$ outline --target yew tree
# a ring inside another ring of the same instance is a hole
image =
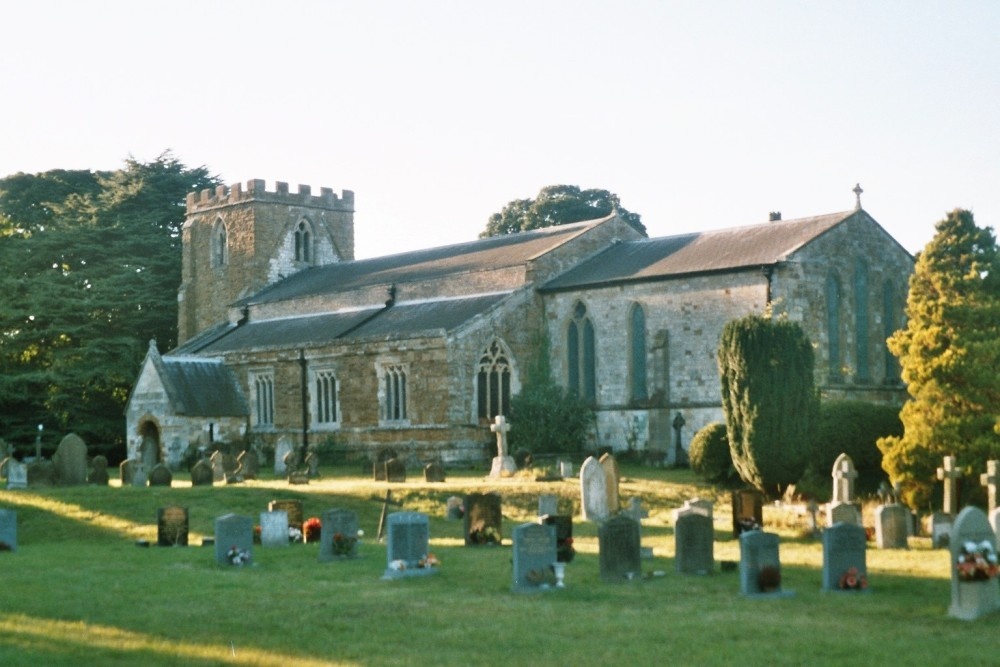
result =
[[[633,213],[621,207],[618,196],[604,189],[583,189],[574,185],[551,185],[541,189],[535,198],[512,200],[499,212],[490,216],[486,229],[480,234],[481,238],[526,231],[605,217],[616,211],[621,218],[645,235],[646,231],[639,214]]]

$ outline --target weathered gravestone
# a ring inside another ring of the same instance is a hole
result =
[[[750,530],[739,534],[741,559],[739,565],[741,593],[749,597],[785,597],[793,595],[792,591],[783,591],[781,584],[781,572],[779,550],[779,539],[777,535],[759,530]]]
[[[85,484],[87,476],[87,447],[83,440],[74,433],[70,433],[62,439],[52,459],[55,469],[55,478],[60,486],[72,486]]]
[[[580,473],[581,487],[581,497],[582,519],[589,521],[602,521],[608,518],[610,513],[607,501],[608,497],[607,490],[607,481],[604,469],[596,458],[588,457],[582,464]]]
[[[319,476],[320,459],[319,454],[314,451],[310,451],[306,456],[304,462],[306,473],[309,478],[318,478]]]
[[[37,459],[28,463],[27,472],[27,482],[29,487],[51,487],[57,483],[55,462],[50,460],[41,460]]]
[[[464,516],[464,509],[463,498],[456,496],[450,496],[446,502],[446,520],[461,520]]]
[[[7,489],[13,490],[18,489],[25,489],[27,486],[27,465],[16,460],[12,459],[8,462],[7,477]]]
[[[387,515],[387,568],[382,579],[392,579],[433,574],[437,570],[426,561],[430,555],[428,550],[429,538],[429,523],[427,515],[417,512],[397,512]]]
[[[953,525],[953,516],[944,512],[936,511],[926,518],[927,526],[927,532],[931,537],[932,548],[943,548],[948,546]]]
[[[491,545],[500,545],[502,541],[502,497],[496,493],[472,493],[465,496],[463,502],[465,510],[464,517],[465,546]]]
[[[172,483],[172,474],[170,470],[163,462],[156,464],[149,473],[148,483],[150,487],[157,486],[171,487]]]
[[[191,467],[190,472],[192,486],[214,486],[214,475],[211,463],[206,459],[202,458]]]
[[[822,536],[823,550],[822,591],[854,591],[867,589],[866,540],[866,533],[864,527],[851,523],[839,523],[825,529]]]
[[[283,510],[273,510],[260,513],[260,536],[261,546],[266,547],[287,547],[289,544],[289,520],[288,513]]]
[[[295,499],[271,500],[268,505],[268,511],[285,511],[287,515],[287,522],[289,527],[295,528],[301,531],[303,527],[304,520],[303,501]]]
[[[106,486],[109,484],[108,463],[107,458],[102,455],[98,455],[93,458],[87,478],[87,482],[92,485]]]
[[[294,446],[292,440],[286,436],[282,436],[277,442],[275,447],[274,472],[274,477],[284,477],[288,471],[286,470],[285,457],[294,450]]]
[[[390,449],[383,449],[378,451],[372,464],[373,476],[373,481],[386,481],[386,477],[385,462],[392,458],[396,458],[396,455],[394,451]]]
[[[619,515],[600,524],[598,528],[599,554],[599,566],[601,579],[606,582],[614,583],[641,578],[641,557],[639,523],[627,515]]]
[[[556,532],[554,526],[534,523],[526,523],[518,526],[512,531],[513,559],[513,580],[512,589],[516,592],[532,592],[552,588],[556,583],[553,565],[557,561],[556,546]]]
[[[551,494],[541,494],[538,499],[538,507],[537,516],[542,517],[548,515],[554,515],[558,514],[558,496]]]
[[[217,564],[237,566],[250,565],[252,558],[253,534],[253,523],[251,518],[234,514],[228,514],[215,519],[214,536],[215,556]]]
[[[574,468],[572,462],[562,460],[558,460],[558,472],[561,478],[569,478],[574,476]]]
[[[159,508],[157,514],[157,546],[188,546],[189,514],[187,508],[178,506],[169,506],[163,508]]]
[[[573,528],[572,517],[569,515],[560,515],[557,514],[540,517],[539,521],[544,524],[554,526],[556,537],[556,561],[562,563],[568,563],[572,561],[575,555],[575,549],[573,545]]]
[[[135,471],[138,464],[138,461],[134,459],[124,459],[119,466],[119,476],[122,487],[128,486],[132,486],[135,476]]]
[[[676,571],[683,574],[705,575],[714,572],[714,529],[712,519],[697,510],[689,509],[680,511],[675,523],[675,563]]]
[[[141,461],[136,461],[132,469],[132,480],[131,482],[132,486],[141,488],[147,486],[147,469]]]
[[[357,512],[351,510],[334,508],[323,513],[319,560],[325,562],[356,557],[359,533]]]
[[[733,536],[738,537],[746,530],[759,530],[763,528],[763,496],[757,490],[740,490],[732,492],[731,496],[733,527]]]
[[[599,462],[604,471],[606,484],[605,489],[607,497],[607,507],[610,514],[616,514],[620,508],[620,496],[619,492],[620,478],[620,471],[615,457],[611,453],[606,453],[600,457]]]
[[[445,470],[443,464],[436,462],[430,462],[424,468],[424,476],[425,482],[432,483],[440,483],[446,481]]]
[[[9,455],[5,455],[3,459],[4,460],[0,460],[0,478],[6,480],[7,476],[7,468],[8,464],[12,459]]]
[[[256,479],[259,473],[259,469],[260,465],[259,458],[256,452],[252,450],[244,450],[237,458],[237,466],[236,475],[245,480],[251,480]]]
[[[385,469],[385,481],[392,483],[406,483],[406,468],[404,462],[400,459],[395,457],[388,460],[384,463]]]
[[[874,513],[876,547],[883,549],[906,549],[908,545],[908,536],[910,528],[911,514],[908,508],[901,504],[894,503],[878,506]]]
[[[963,509],[954,522],[950,539],[951,601],[948,612],[949,616],[963,620],[973,620],[996,611],[1000,608],[1000,596],[994,562],[993,576],[989,576],[989,553],[996,554],[997,540],[984,512],[978,508],[969,506]],[[985,563],[977,565],[978,556],[982,556]]]
[[[17,515],[15,510],[0,509],[0,552],[5,551],[17,551]]]
[[[682,513],[693,512],[703,515],[714,521],[714,504],[708,500],[697,498],[693,498],[685,501],[683,506],[673,512],[673,518],[675,522],[680,517]]]
[[[507,423],[504,415],[496,415],[494,422],[490,427],[491,431],[496,433],[498,454],[492,459],[490,477],[495,478],[512,476],[517,470],[517,466],[512,456],[509,455],[507,438],[507,434],[512,427]]]
[[[854,483],[858,475],[855,469],[852,458],[843,452],[835,461],[831,474],[833,481],[832,496],[827,515],[828,526],[832,526],[838,523],[853,523],[860,526],[862,522],[860,509],[854,499]]]

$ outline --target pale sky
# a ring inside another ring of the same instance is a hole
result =
[[[534,197],[544,185],[569,184],[615,191],[626,209],[639,213],[652,237],[761,222],[774,210],[788,219],[852,209],[855,183],[861,183],[863,207],[906,248],[917,252],[933,237],[933,224],[955,207],[970,208],[980,226],[997,226],[1000,209],[1000,2],[984,1],[655,1],[435,0],[338,2],[0,0],[0,175],[56,169],[117,169],[129,155],[148,162],[169,148],[187,166],[205,165],[228,184],[256,179],[331,188],[356,192],[356,254],[360,258],[476,239],[493,213],[512,199]]]

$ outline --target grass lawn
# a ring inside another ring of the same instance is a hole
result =
[[[970,623],[947,618],[950,590],[948,551],[930,549],[928,540],[915,537],[906,551],[868,550],[870,594],[823,593],[820,589],[821,543],[803,537],[799,518],[777,507],[765,507],[765,527],[781,536],[783,588],[796,592],[791,599],[747,600],[739,595],[738,573],[719,571],[718,561],[739,561],[739,542],[732,538],[728,494],[698,483],[689,472],[622,466],[621,498],[641,497],[650,517],[643,521],[643,544],[655,550],[644,571],[665,571],[665,576],[619,585],[599,581],[596,526],[577,521],[573,527],[577,556],[567,568],[565,590],[529,595],[511,593],[511,528],[535,518],[539,493],[559,494],[560,512],[580,515],[578,481],[488,480],[480,473],[450,472],[446,483],[387,484],[363,479],[352,469],[323,469],[323,478],[304,487],[265,479],[239,485],[193,488],[182,478],[170,488],[85,487],[0,491],[0,507],[18,512],[18,552],[0,554],[0,665],[539,665],[683,665],[922,664],[935,661],[959,665],[993,665],[1000,657],[995,615]],[[364,535],[357,560],[320,564],[317,544],[254,550],[254,564],[244,569],[216,566],[213,549],[200,546],[202,537],[213,535],[213,518],[232,512],[257,519],[271,499],[302,498],[307,518],[334,507],[357,510]],[[384,493],[390,488],[405,510],[425,512],[430,516],[431,547],[442,563],[436,576],[384,582],[385,546],[375,541]],[[693,495],[715,500],[716,573],[701,578],[674,573],[672,511]],[[503,494],[504,547],[463,547],[461,521],[445,521],[445,500],[452,495],[493,489]],[[156,510],[171,504],[189,508],[191,547],[137,548],[136,539],[156,540]]]

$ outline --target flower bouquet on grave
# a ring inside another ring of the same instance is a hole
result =
[[[304,538],[302,530],[294,526],[289,526],[288,533],[289,543],[299,543],[303,542]]]
[[[417,566],[419,568],[431,568],[439,566],[440,562],[438,558],[432,553],[429,553],[418,561]]]
[[[234,545],[226,552],[226,559],[229,564],[236,566],[250,565],[251,560],[251,555],[249,551],[242,550]]]
[[[865,590],[868,586],[868,582],[865,574],[859,572],[857,567],[850,567],[842,574],[838,582],[838,588],[842,590]]]
[[[573,546],[573,537],[568,537],[563,539],[557,540],[557,561],[563,563],[568,563],[572,561],[575,555],[575,550]]]
[[[772,565],[767,565],[760,568],[758,572],[757,581],[760,591],[765,593],[777,591],[780,587],[781,581],[781,575],[779,567]]]
[[[321,534],[321,529],[322,525],[320,519],[316,517],[309,517],[303,524],[304,541],[308,543],[319,541]]]
[[[483,545],[499,545],[503,542],[499,532],[494,526],[485,526],[470,531],[469,535],[469,539],[472,544]]]
[[[403,571],[407,569],[407,565],[406,561],[401,559],[390,561],[389,565],[389,569],[393,571]]]
[[[262,529],[260,525],[254,525],[253,532],[253,543],[256,545],[260,545],[262,542]]]
[[[996,551],[992,543],[988,539],[979,543],[968,541],[963,544],[956,565],[956,571],[959,580],[968,582],[979,581],[988,581],[998,574],[998,559]]]
[[[356,535],[346,535],[340,532],[334,533],[332,540],[332,552],[334,556],[349,556],[353,554],[355,546],[362,535],[364,531],[359,530]]]

